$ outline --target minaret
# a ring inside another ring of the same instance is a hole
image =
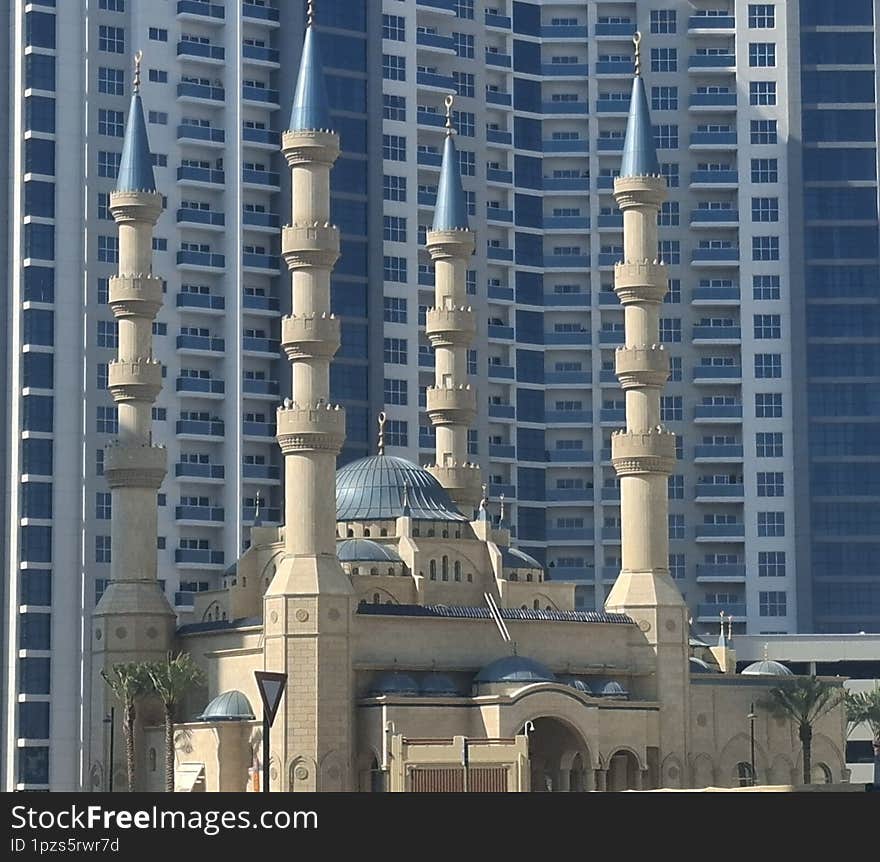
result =
[[[92,739],[103,741],[105,707],[109,706],[108,693],[99,671],[116,663],[161,658],[171,646],[176,617],[157,581],[157,493],[166,473],[166,449],[153,443],[151,409],[162,386],[161,363],[153,357],[152,324],[163,301],[162,279],[152,273],[152,234],[163,207],[162,195],[156,189],[139,85],[141,55],[138,51],[121,163],[115,189],[110,196],[110,209],[119,231],[118,275],[109,280],[109,302],[118,324],[118,358],[109,364],[109,387],[118,410],[118,437],[105,448],[104,475],[111,492],[111,579],[93,614],[92,637],[93,672]],[[105,748],[93,749],[92,762],[103,762]],[[118,749],[118,763],[123,763],[123,752]]]
[[[283,319],[281,344],[292,366],[292,396],[277,411],[277,438],[285,460],[285,552],[264,598],[264,652],[266,669],[288,673],[287,688],[273,730],[273,759],[285,755],[273,764],[272,790],[348,790],[352,789],[353,680],[349,629],[354,611],[353,588],[336,555],[335,470],[345,433],[345,410],[330,403],[329,365],[340,344],[340,323],[330,312],[330,273],[339,255],[339,230],[330,223],[330,171],[340,152],[339,137],[331,128],[313,7],[311,1],[289,128],[282,136],[282,152],[291,170],[291,224],[283,228],[282,252],[292,276],[291,314]]]
[[[427,411],[436,430],[436,464],[428,468],[464,512],[471,516],[482,496],[479,467],[468,460],[468,428],[476,414],[476,390],[468,384],[467,353],[475,335],[475,313],[468,303],[466,283],[468,260],[475,250],[475,236],[469,227],[467,203],[462,186],[451,118],[452,95],[446,98],[446,133],[433,227],[427,232],[426,247],[435,265],[435,306],[426,312],[426,333],[435,351],[435,385],[427,389]]]
[[[687,709],[688,679],[688,633],[686,605],[668,569],[668,517],[667,480],[675,464],[675,435],[663,428],[660,418],[660,394],[669,375],[669,360],[659,340],[660,305],[667,290],[667,268],[658,258],[658,212],[667,192],[657,158],[645,87],[640,70],[640,34],[635,34],[635,73],[620,177],[615,180],[614,196],[624,217],[624,260],[615,267],[615,290],[625,313],[625,345],[616,351],[616,372],[626,398],[626,429],[612,435],[612,462],[621,483],[622,570],[606,600],[605,610],[630,614],[644,633],[644,648],[656,654],[655,690],[644,694],[664,701],[664,714],[661,723],[661,758],[671,753],[684,757],[686,718],[679,705]]]

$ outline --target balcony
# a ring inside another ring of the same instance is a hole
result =
[[[689,95],[689,107],[691,110],[730,111],[735,111],[737,106],[737,93],[694,93]]]
[[[739,287],[697,287],[693,289],[692,298],[692,304],[697,305],[740,305],[740,291]]]
[[[488,221],[503,223],[512,223],[514,214],[512,210],[497,207],[487,206],[486,211],[486,217]]]
[[[550,139],[542,141],[542,151],[546,154],[581,154],[589,152],[589,142],[587,139],[577,138],[575,139]]]
[[[489,66],[499,68],[510,68],[512,64],[512,58],[510,54],[496,51],[489,51],[487,50],[484,55],[486,65]]]
[[[513,142],[512,133],[508,131],[497,129],[487,129],[486,134],[487,142],[492,144],[503,145],[512,145]]]
[[[515,332],[513,327],[502,325],[488,324],[488,336],[490,339],[507,340],[513,340],[515,337]]]
[[[593,542],[594,538],[594,531],[592,527],[561,528],[548,526],[546,530],[546,541],[584,544]]]
[[[277,90],[249,85],[242,85],[242,101],[259,104],[274,110],[280,108],[280,95]]]
[[[202,293],[178,292],[176,299],[176,307],[180,309],[195,309],[207,312],[221,312],[225,310],[225,297]]]
[[[245,252],[242,255],[242,265],[244,269],[275,275],[280,271],[280,258],[277,256],[259,253]]]
[[[488,449],[490,458],[501,459],[515,459],[516,455],[515,446],[510,444],[489,443]]]
[[[245,378],[242,381],[242,392],[249,396],[258,397],[264,397],[270,399],[276,399],[280,392],[278,380],[257,379]]]
[[[738,185],[738,172],[735,170],[698,170],[691,173],[690,184],[692,188],[700,188],[717,189],[724,188],[735,189]]]
[[[487,168],[487,182],[492,183],[511,185],[513,182],[513,175],[512,171],[493,168]]]
[[[743,601],[733,603],[702,603],[698,605],[698,620],[702,622],[718,622],[722,610],[727,617],[742,618],[746,617],[746,605]]]
[[[592,583],[595,578],[595,569],[591,566],[578,567],[574,566],[558,566],[551,563],[547,569],[547,573],[548,579],[555,581],[584,581]]]
[[[601,500],[605,503],[620,503],[620,487],[602,487],[601,492]]]
[[[515,380],[515,371],[513,367],[505,364],[490,363],[488,366],[488,375],[489,379],[511,380]],[[431,358],[431,367],[433,367],[433,355]]]
[[[724,30],[734,30],[735,26],[735,19],[733,15],[721,15],[715,16],[699,15],[689,16],[688,23],[688,33],[710,32],[713,33]]]
[[[735,71],[736,61],[735,54],[691,55],[688,60],[688,71],[729,73]]]
[[[508,404],[494,404],[490,403],[488,406],[488,415],[490,419],[515,419],[515,409],[514,405]]]
[[[690,220],[691,226],[695,228],[706,227],[738,227],[739,223],[739,214],[737,209],[697,209],[691,211]]]
[[[221,481],[225,479],[225,469],[223,465],[183,462],[179,462],[175,464],[175,476],[181,478],[188,478],[201,479],[211,481]]]
[[[177,7],[177,15],[178,19],[195,21],[202,23],[222,24],[225,17],[225,10],[222,5],[212,4],[203,0],[178,0]]]
[[[698,502],[741,500],[744,498],[744,486],[740,484],[698,483],[696,487],[696,498]]]
[[[594,33],[596,37],[620,37],[629,40],[636,33],[636,28],[634,23],[596,23]]]
[[[422,31],[417,31],[416,36],[416,43],[419,48],[436,49],[445,52],[455,53],[455,44],[452,37],[434,33],[430,33]]]
[[[197,506],[184,505],[175,507],[175,520],[179,523],[190,523],[196,525],[211,524],[222,525],[225,517],[224,509],[220,507],[195,505]]]
[[[743,446],[740,444],[706,444],[695,446],[695,460],[714,462],[742,461],[743,457]]]
[[[743,414],[742,404],[718,405],[708,405],[700,404],[695,407],[694,419],[698,422],[715,422],[726,423],[728,422],[737,423],[741,422]]]
[[[595,74],[598,76],[633,76],[634,61],[597,61],[595,64]]]
[[[279,466],[270,464],[254,464],[246,463],[242,465],[241,474],[244,479],[274,482],[280,482],[281,474],[281,469]]]
[[[591,302],[591,297],[590,293],[549,293],[545,292],[543,296],[543,302],[545,306],[570,307],[580,307],[585,308],[590,306]]]
[[[261,506],[260,511],[261,519],[263,523],[272,525],[281,523],[281,511],[279,507],[271,507]],[[242,521],[245,523],[253,523],[256,516],[256,507],[243,507],[242,512]]]
[[[711,266],[715,265],[726,266],[739,263],[740,250],[736,247],[730,248],[698,248],[693,250],[691,260],[694,265]]]
[[[621,571],[620,566],[603,566],[601,569],[601,574],[603,582],[607,583],[611,583],[615,582]]]
[[[175,562],[179,564],[194,564],[202,566],[219,567],[224,566],[224,551],[207,549],[175,548]]]
[[[581,347],[590,345],[592,341],[591,332],[586,330],[562,332],[554,331],[544,333],[544,345],[569,346],[574,346]]]
[[[442,164],[442,154],[439,152],[420,150],[417,153],[417,165],[424,167],[431,167],[440,168]]]
[[[177,169],[177,180],[179,184],[192,185],[204,187],[221,186],[225,183],[225,171],[192,166],[179,166]]]
[[[704,149],[709,150],[715,149],[722,150],[735,150],[737,147],[737,133],[732,131],[730,132],[698,132],[691,133],[689,141],[690,149],[700,150]]]
[[[218,106],[222,105],[225,100],[225,90],[221,87],[212,86],[193,83],[183,82],[177,84],[177,100],[205,104],[214,104]]]
[[[420,368],[426,368],[433,369],[435,366],[435,358],[433,352],[419,352],[418,357],[418,364]]]
[[[615,527],[611,526],[603,526],[601,532],[601,538],[603,542],[619,543],[621,539],[621,529],[619,526]]]
[[[276,296],[266,295],[254,295],[246,293],[242,295],[242,307],[247,310],[253,312],[269,312],[275,314],[280,313],[280,304],[279,300]]]
[[[605,346],[614,347],[623,345],[625,342],[625,332],[621,330],[600,330],[599,337],[600,346]]]
[[[738,540],[743,540],[745,535],[745,528],[743,523],[713,524],[704,523],[696,526],[695,533],[697,540],[711,540],[713,541],[729,539]]]
[[[487,259],[496,261],[513,262],[514,252],[512,248],[500,246],[488,246],[486,253]]]
[[[276,427],[275,423],[256,421],[250,421],[244,420],[242,423],[242,433],[245,438],[274,439],[276,434]]]
[[[515,485],[509,484],[494,484],[494,483],[489,486],[493,497],[502,495],[508,500],[517,498],[517,489]]]
[[[589,193],[590,181],[589,177],[545,177],[543,179],[543,190],[561,192],[568,191]]]
[[[590,267],[590,255],[579,255],[545,254],[543,260],[543,266],[547,269],[561,269],[565,270],[578,269],[585,269]]]
[[[278,66],[280,62],[280,52],[276,49],[260,46],[242,44],[242,56],[243,60],[262,65]]]
[[[612,291],[600,290],[599,295],[599,304],[600,308],[613,308],[615,307],[620,308],[620,302],[616,294]]]
[[[600,193],[605,192],[613,192],[615,177],[610,175],[600,175],[597,180],[596,185],[597,189]]]
[[[624,137],[600,137],[597,142],[597,151],[602,153],[615,152],[622,152],[624,145]]]
[[[225,51],[224,47],[184,40],[177,43],[177,55],[185,59],[190,58],[217,64],[225,62]]]
[[[600,423],[618,424],[626,422],[625,408],[602,408],[600,411]]]
[[[566,24],[562,25],[542,25],[539,31],[541,38],[548,39],[565,40],[569,39],[586,40],[588,36],[588,29],[586,25],[578,24]]]
[[[280,145],[280,137],[279,133],[268,129],[245,126],[242,129],[242,141],[260,148],[270,150],[276,150]]]
[[[577,463],[581,464],[593,462],[593,455],[591,451],[582,449],[553,449],[546,452],[546,461],[552,463]]]
[[[545,410],[544,417],[544,422],[548,425],[564,425],[568,424],[579,425],[588,425],[592,424],[593,418],[593,413],[589,410]]]
[[[511,17],[499,15],[485,11],[485,26],[491,28],[507,30],[510,30],[512,26],[512,21]]]
[[[242,348],[243,352],[251,354],[268,354],[275,358],[280,354],[280,341],[262,337],[242,336]]]
[[[708,383],[737,384],[741,382],[742,376],[742,370],[741,366],[700,365],[695,367],[693,373],[693,378],[695,383]]]
[[[453,0],[416,0],[416,4],[417,8],[422,8],[430,11],[454,15],[455,13]]]
[[[597,224],[600,229],[612,229],[620,232],[623,228],[623,213],[617,214],[600,214],[597,221]]]
[[[450,91],[454,93],[456,90],[456,85],[454,79],[449,75],[444,75],[436,73],[418,71],[416,77],[417,84],[421,87],[448,92]]]
[[[514,293],[513,289],[494,285],[490,285],[487,290],[488,299],[504,302],[510,302],[514,301]],[[434,283],[433,278],[430,284]],[[419,283],[422,283],[420,279]]]
[[[221,398],[225,395],[225,382],[222,380],[217,380],[206,378],[199,378],[186,376],[176,377],[176,391],[190,394]]]
[[[732,583],[745,582],[746,576],[746,568],[744,565],[730,564],[697,564],[696,569],[697,583],[711,583],[715,582],[724,583]]]
[[[545,498],[547,502],[566,502],[593,503],[593,488],[579,487],[581,488],[547,488],[545,494]]]
[[[225,269],[225,259],[224,255],[198,251],[186,250],[177,251],[176,258],[177,267],[192,269],[221,271]]]
[[[424,110],[421,108],[417,108],[417,123],[420,125],[442,129],[445,125],[445,116],[439,111],[434,111]]]
[[[508,107],[512,106],[512,95],[508,92],[496,90],[487,90],[485,98],[487,104]]]
[[[176,347],[179,352],[193,352],[200,353],[204,352],[221,353],[225,352],[225,339],[206,336],[192,335],[178,335],[176,339]]]
[[[718,344],[739,344],[741,340],[741,327],[733,326],[698,325],[693,327],[692,334],[693,343]]]
[[[242,214],[242,224],[247,227],[257,230],[273,231],[278,229],[280,225],[280,218],[278,214],[267,212],[259,212],[244,210]]]
[[[214,212],[207,210],[199,210],[188,208],[177,209],[176,218],[177,224],[195,225],[207,228],[218,228],[222,229],[225,225],[225,214],[221,212]]]
[[[542,63],[541,68],[541,74],[546,77],[571,77],[581,79],[587,76],[589,69],[588,64],[584,63]]]
[[[242,16],[252,21],[259,22],[272,26],[278,26],[279,18],[279,10],[271,6],[262,6],[244,2],[242,5]]]
[[[225,430],[224,423],[219,420],[178,420],[176,423],[176,435],[186,438],[197,439],[211,438],[222,439],[225,435]]]
[[[276,172],[254,169],[242,168],[242,182],[245,187],[259,188],[267,190],[280,191],[280,175]]]
[[[586,101],[580,101],[570,100],[568,101],[546,101],[542,102],[541,109],[544,114],[561,115],[586,116],[588,113],[588,105]]]
[[[553,386],[589,385],[592,380],[591,372],[579,370],[580,371],[546,371],[544,377],[545,386]]]

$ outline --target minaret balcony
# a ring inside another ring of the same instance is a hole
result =
[[[166,463],[167,453],[164,447],[152,445],[138,445],[114,442],[104,448],[104,476],[110,488],[127,487],[150,488],[159,489],[166,474]]]
[[[276,416],[277,420],[277,440],[283,453],[288,454],[311,451],[323,451],[339,454],[345,435],[345,412],[342,407],[324,402],[313,406],[300,406],[295,404],[278,408]]]
[[[477,413],[476,390],[468,385],[458,387],[428,387],[426,391],[427,409],[431,422],[435,425],[469,425]]]
[[[447,258],[469,257],[475,249],[475,234],[469,230],[428,230],[426,234],[426,247],[433,261]]]
[[[619,210],[624,210],[631,207],[654,206],[659,208],[667,195],[667,183],[665,178],[661,176],[619,177],[614,178],[614,193]]]
[[[614,290],[622,304],[633,302],[662,302],[668,288],[667,279],[667,266],[662,263],[646,261],[642,262],[626,262],[616,264],[614,268]]]
[[[340,330],[340,321],[331,315],[319,315],[286,316],[282,318],[281,331],[281,344],[289,360],[294,361],[316,358],[329,359],[335,355],[341,343]]]
[[[328,130],[287,130],[281,134],[281,149],[289,167],[309,165],[313,163],[330,165],[334,163],[340,152],[340,142],[339,137],[335,132]]]
[[[669,358],[662,345],[655,345],[648,347],[622,347],[617,350],[615,356],[615,370],[621,388],[625,389],[645,386],[662,387],[669,378]]]
[[[611,439],[612,447],[612,462],[618,476],[625,476],[645,474],[671,474],[676,462],[675,434],[664,430],[654,430],[647,432],[638,432],[624,431],[613,434]]]
[[[110,193],[109,208],[112,215],[117,224],[123,224],[131,222],[148,222],[154,224],[158,220],[163,208],[163,197],[157,191],[114,191]]]
[[[462,505],[466,503],[476,506],[482,496],[481,484],[482,480],[482,472],[477,464],[462,464],[460,465],[431,465],[426,468],[450,494],[455,501]]]
[[[163,280],[157,276],[146,274],[127,274],[109,278],[109,303],[115,317],[122,318],[133,316],[153,319],[163,303]]]
[[[162,388],[162,366],[159,361],[147,358],[141,358],[131,361],[114,360],[108,364],[108,387],[115,402],[124,402],[133,400],[153,402]]]
[[[471,307],[462,307],[455,308],[430,308],[426,314],[426,326],[425,331],[434,348],[450,346],[467,346],[471,344],[476,334],[476,324],[475,313]]]
[[[331,224],[315,225],[303,225],[285,226],[282,230],[282,254],[289,268],[316,267],[331,268],[339,257],[340,249],[339,229]]]

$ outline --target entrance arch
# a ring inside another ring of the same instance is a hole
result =
[[[607,791],[613,791],[636,790],[641,789],[641,771],[638,759],[634,753],[626,749],[618,749],[610,758],[608,762],[607,779]]]
[[[578,732],[564,721],[551,717],[540,717],[527,722],[519,732],[528,734],[532,792],[580,792],[594,789],[592,761],[588,747]]]

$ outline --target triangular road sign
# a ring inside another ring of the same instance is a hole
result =
[[[283,673],[260,671],[255,671],[255,676],[264,709],[264,717],[268,719],[269,726],[273,723],[286,685],[287,674]]]

